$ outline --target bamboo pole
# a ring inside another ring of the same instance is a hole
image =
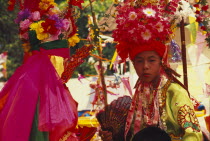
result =
[[[104,96],[104,105],[105,107],[108,103],[107,102],[107,92],[104,76],[104,68],[102,64],[102,59],[99,59],[100,72],[100,76],[101,80],[102,88]],[[101,43],[98,48],[99,56],[102,57],[102,50]]]
[[[100,78],[103,92],[104,96],[104,106],[107,106],[108,102],[107,104],[107,92],[104,76],[104,69],[102,63],[102,50],[101,41],[99,39],[99,29],[97,25],[96,18],[94,10],[93,12],[92,2],[93,1],[89,0],[90,4],[91,12],[92,12],[93,22],[94,40],[94,41],[97,47],[97,50],[99,54],[99,64],[100,68],[99,73]]]
[[[186,51],[185,36],[184,21],[183,17],[180,23],[180,29],[181,41],[182,55],[183,70],[183,76],[184,84],[188,90],[188,83],[187,70],[187,66]]]

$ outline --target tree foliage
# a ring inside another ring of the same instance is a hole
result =
[[[83,9],[77,9],[79,13],[79,18],[78,18],[76,23],[78,27],[78,33],[81,39],[87,39],[88,34],[90,29],[89,30],[88,23],[88,16],[92,16],[91,9],[89,5],[89,0],[85,0],[83,5]],[[97,20],[98,22],[102,18],[106,11],[113,2],[112,0],[100,1],[102,0],[96,0],[92,2],[93,6],[93,12],[95,12]],[[88,62],[91,56],[85,59],[87,60],[81,65],[80,65],[74,73],[73,77],[77,77],[78,72],[79,73],[83,75],[95,75],[97,74],[95,69],[94,66],[93,62]],[[103,57],[110,60],[112,57],[115,49],[114,48],[114,44],[112,44],[108,43],[103,49]],[[70,52],[74,53],[74,50],[81,47],[86,43],[88,43],[85,41],[81,41],[77,46],[71,49],[72,51]],[[107,70],[105,74],[108,75],[113,74],[113,70],[110,70],[107,65]],[[97,58],[94,58],[95,62],[97,61]]]
[[[16,17],[18,10],[16,7],[14,11],[11,11],[13,12],[7,10],[7,0],[5,3],[5,0],[0,0],[0,6],[1,4],[0,13],[0,53],[4,52],[8,52],[7,69],[7,78],[2,79],[4,80],[4,81],[10,77],[13,74],[17,67],[21,65],[22,64],[23,52],[22,48],[21,47],[21,41],[19,40],[18,33],[18,27],[15,23],[14,20]]]

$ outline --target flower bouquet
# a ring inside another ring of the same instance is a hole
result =
[[[50,48],[53,48],[53,44],[55,47],[55,45],[60,48],[72,46],[79,42],[79,38],[77,36],[76,32],[76,28],[73,17],[68,13],[72,11],[69,8],[69,11],[66,9],[63,11],[60,10],[57,5],[53,0],[41,0],[38,5],[37,9],[30,10],[26,8],[21,10],[18,14],[17,18],[15,20],[16,23],[19,24],[19,31],[20,39],[25,43],[29,42],[31,46],[31,50],[39,50],[40,44],[46,49],[50,49],[49,46],[51,46]],[[53,41],[48,47],[44,47],[43,43],[50,42]]]

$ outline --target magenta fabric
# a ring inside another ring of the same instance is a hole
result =
[[[28,0],[24,0],[23,5],[24,10],[25,9],[29,9],[31,11],[35,11],[39,10],[39,2],[42,0],[32,0],[34,1]]]
[[[0,93],[0,98],[8,93],[7,101],[4,107],[0,113],[0,141],[28,141],[37,104],[39,103],[39,120],[38,127],[40,131],[55,132],[58,127],[60,130],[57,135],[51,134],[50,141],[56,141],[68,130],[74,130],[77,123],[78,118],[77,113],[77,104],[72,97],[67,87],[62,82],[56,71],[50,61],[48,56],[45,51],[40,51],[42,52],[37,52],[27,60],[27,62],[18,68],[14,74],[8,81],[5,86]]]

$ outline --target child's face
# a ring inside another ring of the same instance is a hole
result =
[[[136,56],[133,61],[133,64],[137,74],[141,79],[142,81],[146,82],[150,82],[152,81],[159,76],[161,67],[161,60],[158,54],[154,51],[145,51],[136,55]]]

